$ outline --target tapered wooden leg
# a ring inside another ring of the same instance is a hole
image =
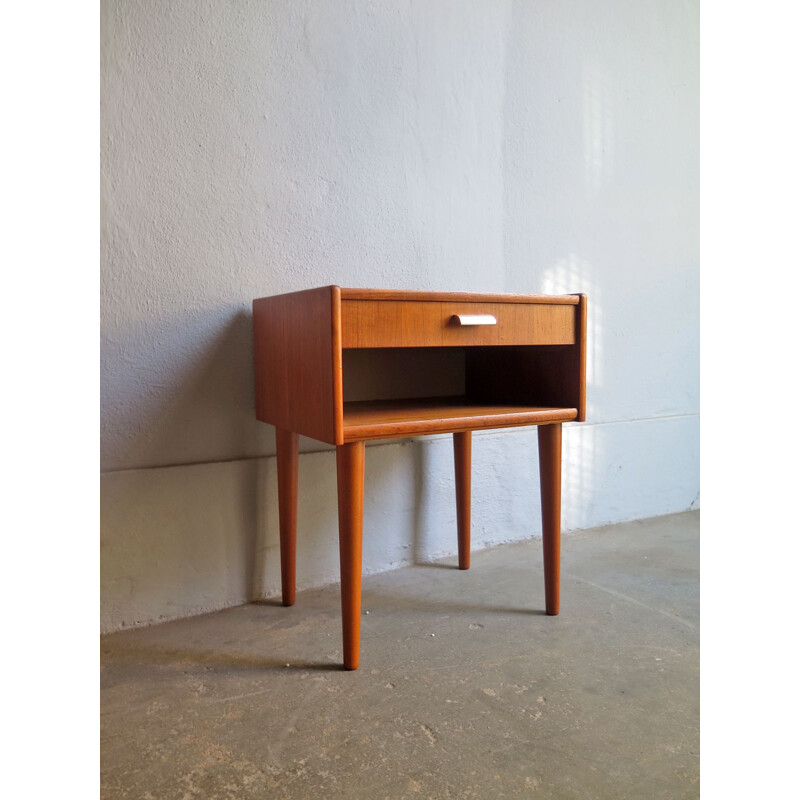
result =
[[[337,446],[337,471],[342,617],[344,664],[345,669],[356,670],[359,664],[359,648],[361,601],[361,580],[365,442],[356,442]]]
[[[278,492],[282,597],[283,606],[291,606],[295,603],[296,589],[296,546],[298,455],[298,434],[277,427],[276,434],[278,481]]]
[[[546,610],[547,615],[557,615],[559,611],[560,579],[561,490],[561,458],[562,424],[538,425],[539,462],[541,494]]]
[[[470,568],[471,492],[471,451],[472,435],[470,430],[466,432],[457,432],[453,434],[455,474],[458,538],[458,553],[459,569],[466,570]]]

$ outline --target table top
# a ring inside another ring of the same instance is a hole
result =
[[[338,288],[342,300],[383,300],[406,301],[456,301],[473,303],[477,302],[498,303],[524,303],[574,305],[578,305],[580,301],[580,295],[576,294],[560,295],[540,295],[452,292],[351,288],[333,287]]]

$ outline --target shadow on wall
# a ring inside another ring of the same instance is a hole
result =
[[[107,471],[223,461],[274,452],[274,430],[256,420],[254,409],[252,315],[243,309],[232,312],[215,309],[191,316],[189,325],[185,317],[171,325],[157,324],[115,333],[110,350],[120,341],[149,339],[152,356],[147,362],[146,373],[126,361],[123,345],[118,353],[109,352],[104,358],[114,366],[106,368],[103,422],[104,460]]]
[[[103,434],[108,465],[101,486],[101,565],[104,629],[183,616],[252,598],[254,591],[252,580],[257,535],[256,498],[262,488],[255,461],[241,460],[243,453],[268,452],[274,441],[273,428],[255,420],[252,357],[252,318],[248,310],[229,306],[204,309],[186,317],[117,326],[104,342],[105,363]],[[147,359],[133,359],[142,342],[147,342]],[[157,469],[184,464],[184,469]]]
[[[270,531],[269,508],[267,499],[268,481],[277,479],[277,473],[272,477],[266,459],[258,459],[255,474],[255,494],[256,522],[253,545],[253,564],[248,586],[249,590],[248,597],[251,602],[264,602],[275,593],[270,591],[268,569],[270,561],[274,560],[279,570],[280,552],[273,537],[269,536]],[[280,606],[281,600],[278,595],[275,602]]]
[[[423,443],[417,443],[414,452],[414,490],[413,494],[414,502],[412,540],[412,560],[415,565],[426,563],[429,550],[427,539],[427,528],[425,521],[427,514],[427,507],[430,501],[430,487],[427,479],[429,470],[428,461],[428,449]]]

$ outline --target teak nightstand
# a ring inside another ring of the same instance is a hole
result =
[[[253,300],[256,406],[257,419],[276,426],[282,591],[283,605],[295,603],[298,434],[336,446],[344,667],[353,670],[359,666],[359,652],[365,441],[452,432],[454,439],[459,568],[469,569],[471,431],[538,424],[546,614],[558,615],[561,499],[561,423],[585,420],[586,295],[538,296],[347,289],[329,286]]]

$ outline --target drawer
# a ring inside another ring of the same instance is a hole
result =
[[[567,345],[576,343],[576,326],[577,306],[573,304],[533,303],[506,303],[445,301],[389,300],[343,300],[341,304],[342,348],[440,347],[453,346]],[[460,325],[456,315],[489,316],[496,318],[496,325]]]

